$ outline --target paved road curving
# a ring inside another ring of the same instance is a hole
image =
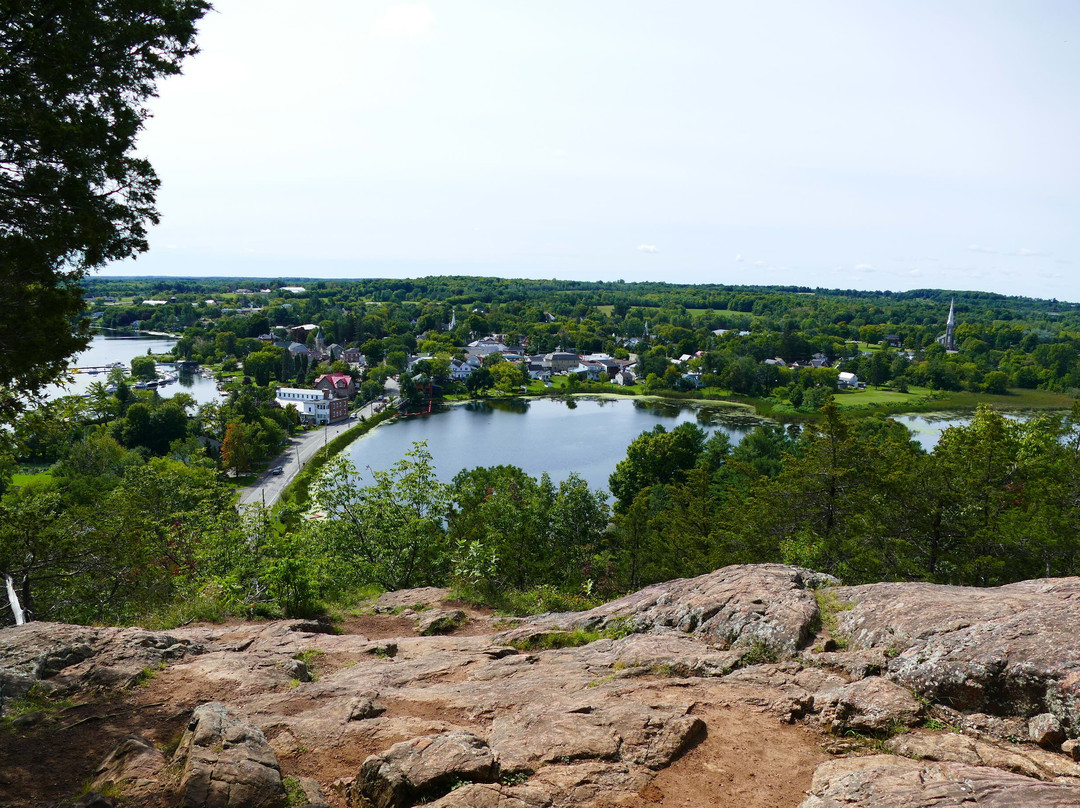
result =
[[[274,505],[280,497],[286,486],[293,481],[299,472],[317,451],[329,442],[358,423],[360,414],[369,419],[375,412],[375,403],[370,403],[347,419],[329,426],[318,428],[291,438],[285,452],[271,462],[269,468],[281,466],[284,471],[279,475],[274,475],[267,471],[262,473],[252,485],[240,489],[239,504],[240,508],[263,501],[267,507]]]

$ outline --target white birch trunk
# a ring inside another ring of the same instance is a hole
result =
[[[20,603],[14,584],[13,579],[9,573],[5,577],[8,600],[17,626],[25,624],[25,615]]]

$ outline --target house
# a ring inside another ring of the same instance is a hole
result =
[[[475,368],[467,362],[452,359],[450,365],[450,379],[457,381],[466,381]]]
[[[787,367],[787,363],[782,358],[776,357],[778,358],[768,359],[764,360],[764,364],[771,365],[775,365],[781,367]]]
[[[341,352],[341,359],[347,363],[354,364],[361,364],[362,355],[358,347],[353,347],[351,348],[343,348]]]
[[[578,364],[575,368],[571,368],[569,372],[582,376],[591,381],[605,381],[608,379],[606,367],[600,363],[584,360],[580,360]]]
[[[302,343],[296,342],[277,343],[286,349],[294,361],[302,357],[309,359],[311,358],[311,353],[307,346]]]
[[[704,386],[701,373],[693,372],[682,374],[682,379],[684,380],[695,388],[700,388]]]
[[[564,372],[576,367],[580,361],[578,355],[567,352],[558,351],[544,355],[543,361],[548,363],[550,368],[553,373]]]
[[[492,335],[470,342],[467,347],[467,353],[474,355],[479,355],[483,356],[491,353],[500,352],[507,350],[504,340],[504,335]]]
[[[279,287],[279,291],[294,294],[302,294],[306,292],[306,288],[301,286],[283,286]]]
[[[279,406],[286,407],[291,406],[298,410],[302,422],[324,425],[348,418],[348,401],[343,398],[334,398],[329,391],[279,387],[276,392],[275,399]]]
[[[859,384],[859,381],[856,374],[842,371],[838,374],[837,385],[839,389],[858,388]]]
[[[617,385],[624,386],[633,386],[636,382],[636,378],[633,372],[628,369],[624,369],[616,373],[613,380]]]
[[[339,372],[319,375],[313,384],[316,389],[328,391],[336,398],[352,399],[356,393],[355,383],[351,375]]]
[[[901,348],[901,340],[898,334],[886,334],[883,340],[883,343],[888,346],[895,348]]]

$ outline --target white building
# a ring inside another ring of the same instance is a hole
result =
[[[859,384],[859,381],[855,373],[848,372],[839,372],[837,383],[839,388],[857,388]]]
[[[283,387],[277,389],[275,398],[278,404],[283,407],[294,407],[299,413],[303,421],[308,421],[317,424],[328,424],[347,415],[347,400],[332,397],[328,390],[316,389],[287,388]]]

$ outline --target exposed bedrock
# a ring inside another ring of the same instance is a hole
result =
[[[929,699],[963,711],[1030,718],[1047,712],[1058,720],[1064,737],[1076,738],[1080,731],[1080,578],[1027,581],[1000,587],[981,589],[916,583],[868,585],[835,589],[838,601],[852,608],[837,612],[837,632],[862,648],[882,649],[888,658],[886,676]]]
[[[390,593],[337,630],[318,619],[194,626],[164,632],[37,623],[0,630],[1,710],[30,693],[31,709],[0,725],[19,743],[0,744],[0,804],[23,807],[73,800],[84,783],[107,792],[113,784],[150,805],[283,805],[287,774],[291,795],[335,806],[540,808],[664,802],[664,787],[675,804],[797,804],[808,791],[804,808],[870,805],[901,808],[958,805],[1079,805],[1080,579],[1032,581],[988,590],[904,583],[843,587],[827,576],[793,566],[731,566],[697,578],[661,583],[587,612],[521,618],[510,630],[498,616],[447,601],[445,589]],[[772,758],[761,750],[806,743],[786,802],[725,790],[741,770],[757,765],[761,783]],[[53,742],[69,731],[85,732],[95,751],[68,789],[48,790]],[[891,754],[833,761],[813,771],[820,761],[869,741]],[[187,727],[170,767],[159,751]],[[453,633],[430,633],[443,616],[454,625]],[[53,709],[41,694],[68,698]],[[697,781],[714,783],[709,793],[694,791]],[[18,753],[29,748],[41,750],[38,760]]]

